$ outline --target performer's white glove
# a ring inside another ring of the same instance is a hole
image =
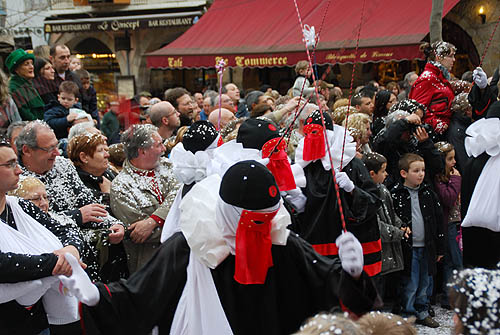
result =
[[[336,244],[338,248],[339,252],[339,257],[341,261],[342,268],[354,278],[358,278],[361,274],[363,270],[363,265],[364,263],[362,246],[358,240],[352,233],[348,232],[343,232],[336,240]]]
[[[69,253],[66,253],[65,256],[72,269],[72,275],[68,277],[62,275],[58,276],[63,284],[79,301],[88,306],[94,306],[98,304],[100,299],[99,291],[96,286],[92,283],[90,279],[74,256]]]
[[[335,176],[338,184],[340,188],[344,189],[347,192],[351,192],[354,190],[355,186],[354,184],[349,177],[345,172],[336,172]]]
[[[297,189],[289,190],[290,191],[281,192],[283,197],[293,206],[298,213],[302,213],[304,211],[306,202],[307,200],[306,196],[303,194],[300,188],[295,188]]]
[[[473,79],[474,81],[480,89],[484,89],[487,85],[488,84],[487,77],[486,73],[484,71],[481,67],[477,67],[473,72]]]

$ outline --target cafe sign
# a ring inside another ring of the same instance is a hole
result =
[[[141,29],[150,29],[183,26],[189,26],[197,22],[199,18],[198,16],[189,16],[191,17],[167,18],[137,19],[117,20],[106,20],[98,22],[90,22],[66,23],[62,24],[58,23],[51,24],[50,22],[45,24],[44,28],[46,33],[84,32],[113,31],[133,31]]]

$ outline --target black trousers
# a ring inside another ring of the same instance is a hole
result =
[[[463,261],[464,267],[470,268],[479,267],[489,269],[497,269],[497,265],[500,261],[500,232],[495,232],[485,228],[477,227],[462,227],[463,253]]]

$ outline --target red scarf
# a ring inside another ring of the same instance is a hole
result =
[[[145,171],[137,170],[132,170],[138,175],[152,178],[151,183],[153,193],[155,194],[160,205],[162,204],[165,199],[161,191],[160,186],[156,178],[154,170]]]
[[[262,150],[262,157],[271,159],[267,165],[267,167],[271,172],[275,178],[277,184],[280,191],[286,191],[295,189],[296,185],[289,161],[288,162],[288,157],[285,151],[286,143],[283,139],[280,143],[273,154],[272,152],[281,138],[277,137],[270,140],[263,145]]]
[[[271,249],[272,245],[271,233],[272,221],[278,210],[268,213],[262,213],[243,210],[241,214],[236,233],[235,254],[235,270],[234,279],[241,284],[264,284],[268,270],[273,265]]]

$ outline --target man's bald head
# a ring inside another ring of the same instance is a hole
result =
[[[236,118],[234,114],[230,111],[228,109],[222,108],[221,107],[221,112],[220,129],[224,128],[227,123]],[[219,110],[220,109],[216,108],[210,114],[208,118],[209,122],[213,124],[216,128],[218,126],[219,120]]]
[[[162,137],[171,136],[171,131],[177,129],[180,125],[180,121],[179,114],[170,102],[165,101],[161,101],[151,106],[149,114],[152,124],[159,128],[159,132]]]

